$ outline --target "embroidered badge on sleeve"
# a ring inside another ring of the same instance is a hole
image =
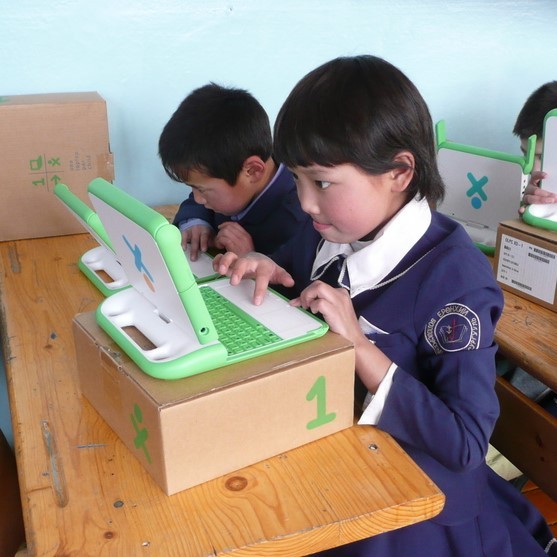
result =
[[[478,348],[480,335],[480,322],[477,314],[465,305],[455,303],[447,304],[447,305],[436,313],[427,324],[425,330],[426,339],[436,354],[440,354],[444,352],[454,352],[464,350],[473,350]]]

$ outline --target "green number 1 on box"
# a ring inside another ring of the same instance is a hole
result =
[[[334,421],[336,417],[336,413],[334,412],[327,413],[326,408],[326,403],[327,399],[326,394],[326,379],[324,376],[320,376],[306,395],[306,400],[310,401],[314,399],[316,400],[316,417],[306,424],[307,429],[314,429],[330,422]]]

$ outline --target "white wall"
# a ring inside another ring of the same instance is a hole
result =
[[[518,154],[517,142],[511,133],[516,115],[529,93],[542,83],[557,78],[556,0],[283,0],[49,0],[0,0],[0,95],[66,91],[97,90],[107,99],[111,145],[115,158],[116,184],[150,204],[179,202],[187,193],[186,188],[166,178],[157,155],[158,136],[167,120],[188,91],[210,81],[249,89],[266,107],[273,121],[281,104],[293,85],[309,70],[338,55],[370,53],[384,57],[402,69],[416,83],[429,104],[434,120],[445,118],[449,139]]]

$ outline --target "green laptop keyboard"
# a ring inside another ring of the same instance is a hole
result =
[[[201,293],[214,324],[220,341],[228,351],[229,355],[233,355],[262,347],[281,340],[279,336],[244,312],[213,289],[208,287],[200,288]]]

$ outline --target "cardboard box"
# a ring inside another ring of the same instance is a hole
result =
[[[557,312],[556,296],[557,292],[557,233],[531,226],[518,219],[501,222],[498,228],[495,267],[497,280],[502,288]]]
[[[98,93],[92,92],[33,95],[0,96],[0,166],[2,170],[0,217],[0,241],[38,237],[64,235],[84,232],[83,228],[52,193],[54,186],[57,182],[63,182],[84,201],[89,203],[86,191],[88,183],[98,175],[113,181],[113,161],[109,146],[106,103]]]
[[[74,320],[74,334],[82,393],[143,465],[166,494],[170,495],[352,426],[354,418],[354,351],[351,343],[339,335],[329,333],[318,339],[254,359],[176,381],[158,380],[142,372],[96,324],[94,312],[78,314]]]

